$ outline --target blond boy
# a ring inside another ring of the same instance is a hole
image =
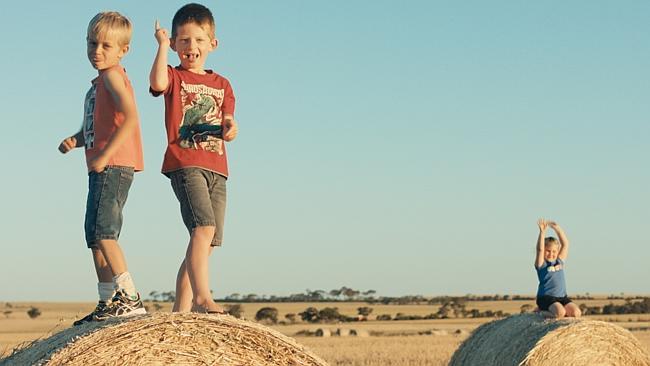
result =
[[[535,267],[539,281],[536,302],[542,315],[548,318],[580,317],[581,312],[578,306],[567,296],[564,266],[566,258],[568,257],[569,241],[562,228],[556,222],[539,219],[538,221],[539,233],[536,250]],[[556,233],[559,239],[552,237],[544,237],[548,227],[551,227]]]
[[[90,21],[87,31],[87,56],[92,66],[99,72],[86,95],[84,106],[84,119],[82,129],[74,135],[63,140],[58,149],[64,154],[75,148],[84,146],[89,180],[89,187],[85,219],[85,236],[87,245],[91,250],[98,280],[99,301],[95,309],[88,315],[74,322],[75,326],[90,321],[100,321],[108,318],[146,313],[127,267],[123,252],[118,242],[122,224],[122,213],[135,172],[143,170],[143,158],[139,120],[133,90],[120,60],[128,52],[132,29],[130,21],[118,12],[101,12]]]

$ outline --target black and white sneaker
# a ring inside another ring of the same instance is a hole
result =
[[[94,310],[90,313],[84,317],[73,322],[73,325],[76,326],[86,323],[90,322],[95,321],[95,316],[100,313],[104,312],[108,306],[109,306],[107,302],[101,301],[99,301]]]
[[[105,310],[94,314],[93,320],[98,321],[102,321],[110,318],[119,317],[123,317],[146,314],[146,311],[142,303],[139,292],[137,295],[137,299],[133,299],[122,290],[118,290],[109,305],[103,309]]]

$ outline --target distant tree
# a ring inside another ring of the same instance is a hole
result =
[[[320,321],[329,322],[333,322],[337,321],[342,320],[342,316],[339,312],[337,307],[328,307],[324,308],[318,312],[318,320]]]
[[[330,296],[335,298],[338,299],[338,298],[341,294],[341,290],[339,289],[331,289],[329,293]]]
[[[533,309],[533,305],[529,304],[525,304],[520,307],[520,313],[527,313],[532,311]]]
[[[243,301],[248,302],[254,302],[258,299],[258,295],[251,293],[252,294],[245,295]]]
[[[225,297],[226,300],[235,301],[239,301],[241,297],[242,296],[238,293],[234,293]]]
[[[31,307],[27,312],[28,316],[32,319],[34,319],[41,315],[41,311],[37,308],[35,307]]]
[[[258,321],[262,321],[269,322],[273,324],[276,324],[278,320],[278,311],[276,308],[270,307],[263,307],[256,313],[255,318]]]
[[[383,314],[381,315],[377,315],[376,320],[379,321],[387,321],[392,320],[392,319],[391,315],[387,314]]]
[[[358,314],[366,317],[372,313],[373,309],[374,308],[366,307],[359,307],[358,309],[357,307]]]
[[[241,318],[244,311],[243,306],[240,304],[228,304],[224,306],[227,313],[236,318]]]
[[[156,290],[149,292],[149,295],[154,302],[159,300],[157,300],[157,299],[159,295],[158,291],[154,291]]]
[[[291,323],[295,323],[296,321],[296,314],[294,313],[287,313],[285,316],[286,319]]]
[[[6,308],[13,308],[13,305],[10,303],[8,301],[5,305]]]
[[[318,313],[319,313],[317,309],[313,307],[308,307],[307,309],[302,312],[298,314],[301,318],[303,321],[310,322],[317,322],[319,318],[318,317]]]
[[[162,301],[167,302],[174,302],[176,298],[175,293],[175,291],[168,291],[160,294],[159,295],[162,299]]]

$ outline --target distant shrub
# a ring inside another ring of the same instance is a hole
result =
[[[231,305],[225,305],[225,309],[227,313],[236,318],[241,318],[244,311],[243,305],[239,304],[233,304]]]
[[[28,316],[32,319],[34,319],[41,315],[41,311],[37,308],[35,307],[31,307],[27,312]]]
[[[278,321],[278,311],[276,308],[268,307],[263,307],[256,313],[255,318],[258,321],[265,322],[269,322],[275,325]]]
[[[387,321],[392,320],[392,318],[390,314],[380,314],[382,315],[377,315],[376,320],[379,321]]]

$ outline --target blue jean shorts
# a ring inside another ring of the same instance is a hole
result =
[[[134,177],[134,167],[112,166],[107,166],[104,171],[99,173],[95,172],[89,172],[89,186],[85,219],[85,235],[88,248],[97,248],[97,241],[106,239],[113,240],[117,240],[120,234],[123,220],[122,212]]]
[[[181,213],[183,221],[190,235],[195,227],[206,226],[215,226],[215,233],[211,245],[214,246],[220,246],[222,242],[224,223],[226,204],[226,177],[214,172],[199,168],[184,168],[168,173],[175,194],[180,204]]]

